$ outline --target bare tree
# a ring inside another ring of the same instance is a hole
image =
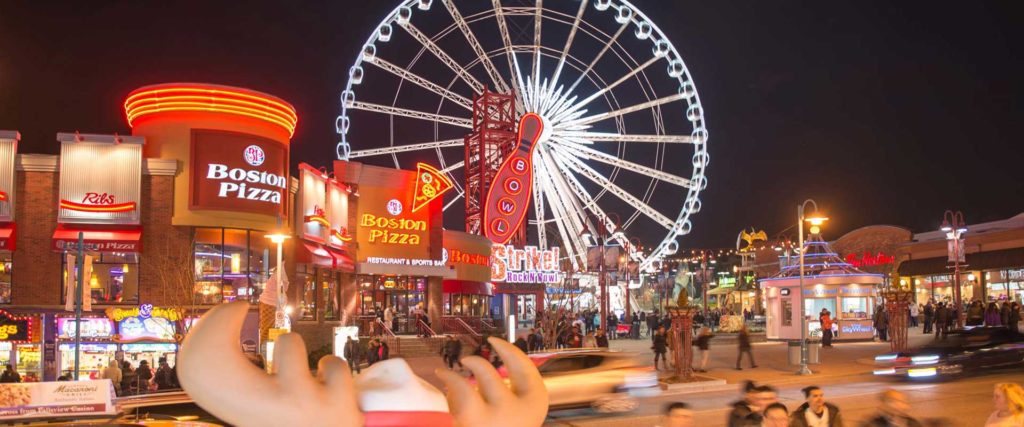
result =
[[[196,297],[196,267],[193,257],[194,242],[189,229],[175,227],[173,232],[179,235],[161,240],[148,258],[146,264],[151,268],[155,275],[156,285],[156,293],[167,308],[178,314],[178,318],[174,322],[177,332],[175,336],[176,343],[180,345],[191,324],[189,320],[199,315],[199,302]],[[182,245],[181,241],[188,241],[188,245]]]

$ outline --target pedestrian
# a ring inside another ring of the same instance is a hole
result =
[[[668,370],[667,362],[665,358],[665,354],[667,350],[667,343],[664,328],[659,328],[655,334],[653,341],[652,349],[654,352],[654,366],[657,371],[658,367],[658,360],[660,358],[665,369]]]
[[[121,388],[123,395],[129,395],[133,394],[137,391],[133,388],[136,383],[137,375],[135,370],[129,361],[123,361],[121,365],[122,378],[121,381]]]
[[[0,373],[0,383],[19,383],[22,381],[20,376],[18,372],[14,370],[13,366],[11,364],[7,364],[5,369],[1,375]],[[111,362],[116,364],[116,360]],[[118,378],[118,383],[120,380]]]
[[[778,403],[774,403],[767,406],[763,413],[763,421],[761,425],[764,427],[787,427],[789,424],[789,417],[788,410],[784,404]]]
[[[944,302],[940,302],[936,310],[935,319],[935,334],[936,338],[943,337],[944,339],[947,335],[948,331],[949,320],[951,316],[951,310]]]
[[[367,346],[366,358],[368,366],[371,366],[375,363],[379,361],[379,347],[380,345],[378,340],[375,338],[370,340]]]
[[[923,310],[924,318],[923,333],[928,334],[932,333],[933,321],[934,319],[935,309],[930,298],[924,306]]]
[[[833,329],[832,331],[833,323],[831,313],[825,308],[823,308],[819,316],[819,320],[822,332],[822,345],[825,347],[832,347]]]
[[[1011,305],[1008,317],[1009,321],[1008,325],[1009,329],[1010,329],[1016,333],[1019,333],[1019,325],[1021,318],[1021,308],[1018,302],[1014,301]]]
[[[583,348],[597,348],[596,338],[594,332],[588,332],[585,337],[583,343]]]
[[[645,312],[641,310],[639,313],[639,321],[641,325],[650,327],[647,320],[648,316],[647,316],[646,312]],[[649,334],[649,330],[645,331],[641,329],[641,336],[646,336]]]
[[[990,327],[997,326],[1001,326],[1000,316],[1000,312],[995,303],[994,302],[990,302],[985,310],[984,315],[984,324]]]
[[[446,344],[448,356],[448,365],[449,369],[454,369],[454,365],[457,364],[461,370],[463,366],[460,361],[461,357],[462,343],[460,339],[454,336],[449,336],[449,340]]]
[[[634,312],[633,316],[631,318],[631,328],[630,333],[632,339],[639,339],[640,337],[641,321],[638,313]]]
[[[379,341],[378,356],[378,361],[383,361],[389,359],[389,346],[386,341],[382,340]]]
[[[544,339],[542,329],[537,329],[535,333],[535,346],[534,351],[540,351],[545,349],[546,347]]]
[[[598,348],[605,348],[605,349],[609,348],[609,343],[607,335],[604,329],[599,329],[595,337],[595,343]]]
[[[1013,383],[1000,383],[995,385],[993,395],[993,399],[995,410],[988,418],[984,425],[986,427],[1019,427],[1024,425],[1024,389],[1019,384]]]
[[[149,365],[148,360],[141,360],[139,367],[136,371],[136,388],[141,393],[149,390],[150,383],[154,375]]]
[[[648,335],[653,338],[654,335],[660,322],[658,318],[658,313],[655,311],[647,317],[647,327]]]
[[[176,385],[175,375],[172,369],[169,365],[165,357],[161,357],[159,360],[159,366],[156,372],[154,381],[157,387],[157,390],[163,391],[180,388],[177,383]]]
[[[384,311],[383,316],[385,325],[387,325],[390,329],[393,334],[397,330],[397,326],[396,317],[393,309],[391,306],[387,306]]]
[[[1009,301],[1003,301],[1000,305],[1000,319],[1001,325],[1009,327],[1009,318],[1011,302]]]
[[[861,426],[865,427],[922,427],[922,424],[908,414],[910,407],[906,397],[900,392],[892,389],[883,392],[880,396],[879,414],[870,419]]]
[[[920,313],[918,304],[912,302],[909,304],[910,316],[910,327],[916,328],[918,325],[918,317]]]
[[[618,333],[617,327],[619,323],[618,318],[614,313],[609,313],[608,317],[606,325],[607,325],[607,329],[611,335],[610,338],[613,340],[618,338]]]
[[[745,324],[743,324],[738,334],[738,353],[735,370],[742,370],[741,366],[741,362],[743,354],[747,354],[750,362],[751,368],[757,368],[752,352],[752,347],[749,333]]]
[[[351,372],[357,373],[361,373],[361,366],[363,351],[361,344],[350,336],[343,349],[343,355],[347,361]]]
[[[531,328],[526,338],[526,352],[528,353],[534,351],[536,351],[537,347],[536,341],[537,337],[535,328]]]
[[[660,424],[656,427],[692,427],[694,415],[693,412],[686,403],[677,401],[666,405],[662,415]]]
[[[100,379],[108,379],[112,381],[116,396],[121,396],[123,392],[122,389],[123,374],[121,369],[117,360],[111,360],[106,368],[101,372]],[[0,375],[0,382],[4,382],[7,372],[5,371],[2,377]],[[10,370],[10,365],[7,366]],[[14,382],[20,382],[19,380]]]
[[[710,341],[714,336],[711,331],[707,326],[702,326],[697,338],[694,343],[700,351],[700,364],[697,370],[699,372],[707,372],[706,368],[710,355]]]
[[[574,328],[570,334],[568,338],[568,342],[567,344],[569,348],[582,348],[584,341],[583,336],[579,329],[580,328]]]
[[[762,418],[760,414],[761,411],[757,404],[758,392],[758,388],[753,381],[746,381],[744,384],[744,399],[734,402],[730,405],[732,409],[728,415],[727,422],[727,427],[751,427],[760,425]]]
[[[888,325],[888,315],[885,310],[884,306],[880,305],[874,314],[873,325],[877,333],[878,339],[883,342],[888,341],[887,333]]]
[[[844,424],[838,407],[825,401],[823,390],[820,387],[812,385],[804,388],[802,391],[807,401],[793,411],[790,418],[790,427],[842,427]]]

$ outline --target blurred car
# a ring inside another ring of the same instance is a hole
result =
[[[880,376],[889,376],[914,379],[933,379],[1024,365],[1024,335],[1002,327],[977,327],[950,332],[946,338],[940,338],[916,350],[884,354],[875,357],[876,367],[874,374]]]
[[[530,354],[530,359],[537,365],[548,392],[550,409],[554,410],[585,407],[590,407],[600,412],[625,412],[635,410],[639,404],[638,398],[658,395],[661,391],[658,381],[657,373],[651,366],[643,366],[637,362],[635,353],[631,353],[598,349],[574,349]],[[498,372],[507,379],[507,371],[502,367]]]

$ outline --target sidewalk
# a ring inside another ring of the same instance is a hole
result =
[[[798,366],[788,364],[788,344],[784,342],[769,342],[753,343],[753,356],[759,368],[751,369],[748,360],[744,358],[742,366],[744,370],[735,370],[738,349],[735,343],[718,343],[712,338],[708,371],[700,375],[726,380],[728,384],[738,384],[749,379],[756,379],[759,383],[780,384],[800,381],[801,377],[796,374]],[[872,373],[874,356],[891,351],[889,342],[834,342],[832,348],[821,348],[821,364],[809,365],[817,378],[851,376]],[[649,366],[653,365],[653,354],[649,337],[636,340],[628,340],[622,339],[610,341],[610,348],[638,353],[638,360],[645,365]],[[920,334],[920,329],[911,329],[909,339],[911,348],[927,343],[933,336]],[[694,362],[699,364],[699,350],[694,349]],[[664,377],[671,374],[663,371]]]

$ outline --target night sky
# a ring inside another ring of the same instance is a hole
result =
[[[694,232],[680,242],[683,248],[733,246],[738,230],[752,225],[774,234],[795,223],[795,205],[806,197],[815,198],[832,219],[824,231],[827,238],[870,224],[895,224],[919,231],[937,229],[945,209],[961,209],[969,223],[1005,218],[1024,211],[1024,139],[1024,15],[1016,2],[976,2],[666,1],[638,0],[634,2],[659,24],[683,56],[700,93],[710,135],[709,188],[702,196],[703,210],[693,218]],[[121,111],[125,94],[142,85],[175,81],[197,81],[247,87],[276,95],[295,105],[301,120],[293,141],[292,159],[326,167],[334,157],[334,121],[348,70],[368,34],[396,1],[282,2],[226,2],[4,2],[0,7],[0,128],[22,132],[21,153],[57,153],[56,132],[130,133]]]

